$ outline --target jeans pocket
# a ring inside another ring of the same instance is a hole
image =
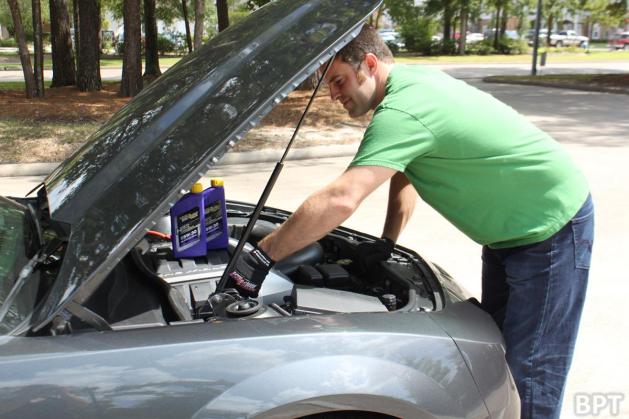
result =
[[[575,262],[575,268],[584,269],[589,269],[592,251],[594,230],[594,216],[592,212],[589,216],[573,220],[571,221],[574,240]]]

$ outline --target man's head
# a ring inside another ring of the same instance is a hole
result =
[[[342,49],[337,55],[326,77],[332,100],[339,100],[351,117],[357,117],[376,107],[384,96],[384,88],[390,67],[393,63],[393,57],[390,50],[372,26],[365,25],[358,36]]]

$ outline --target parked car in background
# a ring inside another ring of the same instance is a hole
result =
[[[394,45],[399,49],[404,48],[405,46],[404,42],[401,36],[398,32],[393,29],[382,29],[378,31],[381,38],[388,44],[392,43]]]
[[[466,43],[468,44],[480,42],[484,40],[485,38],[483,34],[481,33],[467,33],[466,36]]]
[[[563,30],[558,32],[558,34],[561,38],[558,39],[556,47],[565,46],[578,46],[582,48],[587,48],[589,45],[589,38],[585,36],[579,35],[573,30]]]
[[[621,34],[616,34],[609,38],[608,43],[608,47],[615,50],[620,49],[629,50],[629,32],[622,32]]]
[[[578,46],[586,49],[589,45],[589,37],[579,35],[573,30],[563,30],[558,32],[553,30],[550,35],[550,46],[560,48],[566,46]],[[548,29],[540,29],[539,36],[539,45],[545,45],[548,37]],[[531,29],[526,36],[529,46],[533,46],[535,30]]]
[[[517,30],[506,30],[504,33],[504,37],[505,37],[512,40],[519,39],[520,39],[520,36]],[[483,33],[485,39],[493,39],[495,36],[496,29],[494,28],[487,28]]]

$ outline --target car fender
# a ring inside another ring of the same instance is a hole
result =
[[[434,364],[416,368],[387,360],[364,356],[340,355],[319,357],[293,362],[270,369],[240,382],[212,400],[194,415],[193,419],[210,418],[225,418],[227,412],[231,412],[230,417],[252,417],[261,418],[292,417],[337,410],[366,410],[400,417],[431,418],[440,416],[474,418],[489,417],[482,400],[473,411],[460,405],[461,394],[449,394],[443,385],[430,375],[429,370],[440,367]],[[473,384],[467,387],[469,391],[478,392]],[[234,416],[234,411],[241,413]]]

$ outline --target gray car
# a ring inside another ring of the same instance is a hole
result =
[[[375,238],[342,227],[317,242],[277,264],[267,278],[257,299],[244,299],[231,289],[216,293],[217,284],[255,208],[252,204],[228,201],[229,249],[210,250],[205,257],[174,259],[170,242],[152,233],[169,231],[168,210],[194,181],[209,171],[259,120],[358,33],[364,21],[381,5],[378,0],[280,0],[270,3],[178,63],[124,107],[91,137],[87,144],[56,169],[33,194],[23,198],[0,198],[0,418],[296,418],[300,417],[359,418],[518,418],[520,402],[505,360],[503,337],[489,316],[444,271],[408,249],[396,247],[389,259],[370,271],[359,268],[355,246]],[[246,249],[290,216],[286,211],[264,207],[247,241]]]

